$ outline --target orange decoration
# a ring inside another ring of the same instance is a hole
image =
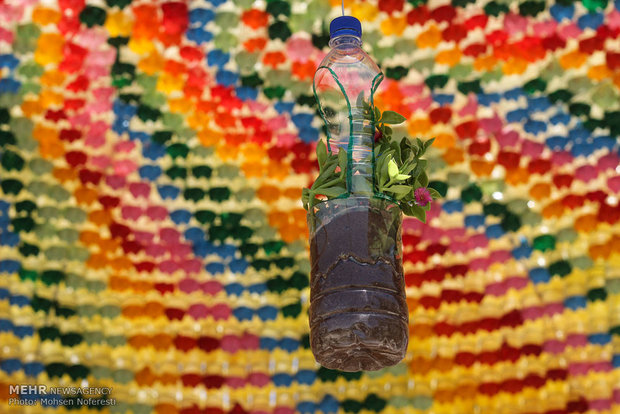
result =
[[[478,176],[490,176],[495,166],[494,162],[488,162],[481,160],[471,160],[470,163],[471,170]]]
[[[125,291],[129,289],[129,281],[127,278],[118,276],[111,276],[108,280],[108,288],[114,291]]]
[[[36,23],[44,26],[50,24],[55,24],[60,20],[61,16],[60,12],[55,10],[43,7],[36,7],[32,12],[32,19],[33,23]]]
[[[278,52],[269,52],[265,54],[262,60],[262,61],[265,65],[270,66],[275,69],[281,64],[286,62],[286,57],[283,52],[276,51]]]
[[[97,211],[92,211],[89,215],[89,220],[95,224],[99,226],[107,225],[111,223],[112,221],[111,213],[107,210],[95,210]],[[94,190],[92,191],[96,193]]]
[[[57,179],[61,182],[71,181],[77,179],[77,170],[70,168],[55,168],[52,173],[55,178]]]
[[[429,373],[431,369],[431,361],[425,358],[421,357],[414,357],[409,364],[410,368],[414,370],[421,375],[425,375]]]
[[[456,138],[453,134],[445,133],[441,133],[436,135],[435,140],[433,144],[436,148],[443,149],[450,148],[454,146],[456,142]]]
[[[220,134],[219,134],[205,127],[210,123],[211,119],[210,115],[204,112],[195,111],[190,113],[187,117],[187,122],[189,127],[194,129],[199,130],[198,135],[199,140],[206,146],[212,146],[218,143],[221,138]],[[175,107],[175,109],[180,109],[179,107]],[[182,113],[181,110],[177,112]]]
[[[422,339],[428,338],[433,336],[434,334],[433,326],[428,324],[410,324],[409,327],[410,336],[415,338]]]
[[[98,195],[96,191],[85,187],[79,187],[74,191],[74,195],[78,204],[85,204],[89,205],[97,200]]]
[[[432,25],[424,32],[419,35],[417,39],[417,44],[419,48],[434,48],[440,43],[442,39],[441,32],[434,24],[430,24]]]
[[[269,203],[275,202],[280,196],[280,193],[277,187],[269,185],[263,185],[257,190],[256,194],[260,199]]]
[[[525,184],[528,182],[530,175],[528,170],[524,167],[520,167],[506,171],[506,182],[510,184],[515,186],[521,184]]]
[[[120,243],[118,240],[114,239],[107,239],[101,238],[98,244],[98,245],[101,252],[107,254],[112,254],[116,251],[119,246],[120,248]]]
[[[305,225],[307,213],[305,209],[301,208],[297,208],[290,211],[289,210],[289,215],[291,216],[293,223],[304,223],[304,226]]]
[[[241,19],[244,24],[249,27],[256,30],[257,29],[264,27],[268,24],[269,18],[269,13],[256,9],[251,9],[243,12]]]
[[[236,159],[238,156],[239,152],[239,148],[238,147],[222,145],[220,141],[219,143],[221,144],[217,147],[216,151],[216,155],[221,158],[221,159],[226,161],[227,160]]]
[[[527,70],[528,66],[528,62],[524,59],[512,57],[507,60],[508,61],[502,65],[502,70],[505,75],[512,75],[523,74]]]
[[[156,5],[142,4],[133,8],[134,18],[133,36],[138,38],[142,37],[150,39],[156,37],[159,31],[160,25],[158,15],[158,9]]]
[[[444,161],[450,165],[453,165],[464,161],[464,154],[462,150],[458,148],[450,148],[446,150],[446,151],[443,155]]]
[[[563,213],[565,208],[560,201],[555,201],[543,208],[542,212],[543,218],[560,217]]]
[[[388,36],[390,35],[401,36],[407,27],[407,23],[406,16],[402,16],[398,17],[394,16],[391,16],[382,21],[380,25],[381,30],[384,34]]]
[[[56,64],[62,60],[63,56],[62,50],[66,39],[60,33],[42,33],[37,40],[37,48],[34,55],[35,61],[41,65]]]
[[[178,377],[173,374],[169,373],[163,373],[163,374],[159,376],[159,381],[163,386],[170,385],[176,385],[178,380]]]
[[[147,56],[139,61],[137,67],[142,71],[149,75],[154,75],[163,69],[165,61],[161,55],[156,51],[154,51]]]
[[[149,316],[153,318],[159,317],[160,316],[164,316],[165,309],[163,305],[164,304],[162,304],[158,302],[149,302],[145,305],[144,310],[145,316]]]
[[[166,60],[164,66],[164,71],[176,76],[185,74],[187,70],[186,66],[182,63],[177,61],[171,60]]]
[[[254,178],[263,177],[266,172],[266,167],[262,163],[256,162],[246,162],[241,165],[241,169],[245,172],[246,177],[250,178]]]
[[[249,52],[253,52],[262,50],[265,46],[267,42],[267,39],[263,38],[255,38],[247,40],[243,44],[244,48]]]
[[[383,92],[379,93],[378,95],[382,101],[380,106],[379,102],[375,101],[375,105],[380,108],[384,111],[395,107],[401,104],[404,98],[402,93],[399,88],[398,84],[395,82],[389,82],[389,83]]]
[[[153,289],[153,285],[149,282],[144,280],[136,280],[138,281],[134,281],[131,285],[133,291],[137,293],[149,293],[147,292]],[[130,268],[132,266],[131,261],[129,264]]]
[[[611,245],[607,244],[603,244],[599,245],[591,245],[588,250],[590,255],[593,260],[602,259],[603,259],[607,260],[609,257],[611,253]]]
[[[101,242],[101,238],[98,232],[87,230],[84,231],[80,233],[80,241],[82,244],[91,245],[97,245]]]
[[[135,379],[136,383],[140,386],[152,386],[155,382],[157,378],[152,372],[149,367],[146,367],[136,372]],[[159,404],[158,407],[164,405],[164,406],[167,404]],[[161,413],[158,410],[157,413]],[[166,413],[169,411],[165,411]]]
[[[292,73],[301,80],[306,79],[310,80],[313,78],[316,68],[316,64],[311,61],[309,61],[304,63],[300,62],[292,62]]]
[[[271,226],[277,228],[281,227],[289,222],[289,218],[287,214],[284,212],[277,210],[272,210],[268,215],[268,221]]]
[[[22,111],[26,117],[32,117],[43,112],[45,108],[41,104],[39,100],[24,99],[21,105]]]
[[[46,108],[57,106],[62,106],[64,102],[64,96],[60,93],[54,92],[50,90],[43,90],[40,94],[40,101],[42,105]]]
[[[125,306],[122,310],[121,314],[126,317],[132,319],[145,315],[144,314],[142,307],[138,305],[128,305],[130,306]],[[139,336],[136,338],[135,336],[129,339],[129,343],[134,347],[144,346],[146,345],[142,345],[146,339],[145,335],[141,337]]]
[[[292,188],[288,188],[283,191],[283,197],[295,200],[295,199],[299,199],[301,197],[302,193],[301,189],[296,187],[290,187]]]
[[[61,157],[64,153],[64,144],[60,141],[54,141],[48,140],[50,141],[41,141],[39,147],[39,151],[40,155],[44,158],[51,159],[55,159]]]
[[[169,107],[171,112],[173,112],[185,114],[189,112],[191,112],[190,111],[192,107],[191,102],[184,98],[178,98],[176,99],[169,99],[168,102]]]
[[[156,350],[161,351],[166,350],[173,346],[173,337],[172,339],[169,335],[162,333],[158,334],[157,334],[152,337],[151,342],[153,346]]]
[[[132,336],[128,340],[128,344],[132,347],[138,349],[149,346],[151,341],[149,336],[142,334]],[[131,306],[124,309],[123,312],[124,315],[130,317],[136,317],[133,315],[138,315],[138,306]]]
[[[585,215],[581,216],[575,220],[574,229],[579,232],[588,233],[594,230],[598,226],[598,222],[597,217],[594,213],[590,215]]]
[[[160,403],[162,404],[158,404],[154,407],[155,409],[155,413],[158,414],[176,414],[179,412],[173,404],[167,403]]]
[[[447,50],[442,51],[437,54],[435,58],[436,63],[441,64],[447,65],[451,67],[456,65],[460,60],[462,55],[460,50],[457,46],[455,48]]]
[[[221,140],[221,134],[209,129],[204,129],[198,133],[198,138],[202,145],[207,146],[214,146],[218,144]]]
[[[575,69],[580,67],[586,62],[588,55],[580,52],[576,50],[577,51],[570,52],[560,57],[559,62],[561,66],[565,69]]]
[[[133,263],[128,257],[122,256],[114,259],[110,260],[110,264],[111,268],[117,271],[127,271],[133,268]],[[142,285],[138,285],[137,291],[140,291],[140,286]]]
[[[497,63],[497,59],[494,56],[491,55],[487,56],[481,56],[477,58],[474,62],[474,70],[481,72],[486,72],[490,71],[494,69]]]
[[[66,74],[56,70],[46,72],[41,76],[40,81],[41,85],[46,86],[58,86],[62,85],[66,78]]]
[[[106,266],[107,262],[107,258],[102,254],[91,254],[89,258],[86,263],[86,266],[93,269],[97,270],[98,269],[102,269]]]
[[[266,175],[270,178],[281,180],[285,179],[288,176],[289,166],[281,162],[271,161],[267,166]],[[297,198],[301,198],[301,193],[299,193]]]
[[[282,240],[288,243],[294,242],[295,240],[302,239],[307,237],[307,233],[305,223],[301,226],[294,224],[286,224],[279,229]]]
[[[529,194],[535,200],[540,200],[547,199],[550,195],[551,191],[551,187],[549,184],[540,182],[531,187]]]
[[[591,67],[587,72],[587,76],[593,80],[597,81],[601,81],[605,79],[611,78],[613,74],[606,65],[602,64],[603,65],[596,65]]]
[[[428,117],[419,117],[411,120],[408,125],[408,132],[414,137],[425,135],[428,133],[432,125]]]

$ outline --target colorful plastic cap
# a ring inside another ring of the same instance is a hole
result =
[[[330,27],[330,38],[345,35],[351,35],[356,36],[361,38],[362,34],[362,30],[360,21],[356,18],[352,16],[341,16],[336,18],[331,22]]]

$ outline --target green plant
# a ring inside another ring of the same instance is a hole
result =
[[[327,151],[326,144],[321,141],[317,145],[316,152],[319,169],[319,174],[311,187],[302,189],[302,200],[304,208],[307,210],[311,209],[315,204],[322,201],[316,196],[323,196],[328,199],[340,197],[346,194],[346,183],[347,153],[343,148],[336,154]]]
[[[374,192],[383,194],[397,202],[405,215],[416,217],[425,223],[426,213],[430,208],[430,198],[435,199],[440,197],[439,193],[432,188],[428,188],[428,177],[426,171],[429,163],[422,157],[435,139],[424,142],[420,138],[410,139],[404,136],[399,142],[393,138],[393,129],[389,126],[403,123],[407,119],[393,110],[382,112],[363,101],[365,119],[374,119],[376,127],[374,151]],[[302,199],[304,208],[308,210],[321,201],[347,195],[346,181],[347,153],[342,147],[336,155],[327,151],[326,144],[321,141],[317,145],[316,153],[319,166],[319,174],[311,188],[303,188]],[[372,159],[368,159],[368,165],[372,166]]]

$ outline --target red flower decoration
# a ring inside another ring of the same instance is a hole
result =
[[[404,0],[379,0],[378,7],[379,5],[379,10],[383,11],[389,14],[391,14],[398,11],[402,11],[404,6]]]

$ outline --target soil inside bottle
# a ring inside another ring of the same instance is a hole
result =
[[[316,206],[314,213],[309,214],[311,258],[311,305],[310,309],[311,347],[318,362],[328,368],[346,371],[375,370],[398,363],[404,358],[408,341],[408,312],[406,303],[402,264],[401,231],[402,215],[397,205],[382,199],[352,197],[347,199],[327,201]]]

